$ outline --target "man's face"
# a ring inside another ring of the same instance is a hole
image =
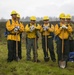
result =
[[[70,23],[71,19],[66,19],[66,22],[69,23]]]
[[[48,24],[49,22],[49,20],[44,20],[44,24]]]
[[[19,21],[21,19],[18,17],[16,17],[16,20]]]
[[[61,18],[60,21],[63,23],[65,23],[65,18]]]
[[[34,20],[29,21],[32,23],[30,24],[35,24],[37,22]]]
[[[14,19],[16,19],[16,14],[13,14],[12,17]]]

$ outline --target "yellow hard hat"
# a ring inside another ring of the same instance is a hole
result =
[[[49,20],[49,17],[48,16],[44,16],[43,19],[44,20]]]
[[[17,17],[20,18],[20,14],[17,13]]]
[[[11,13],[11,15],[16,14],[17,14],[17,12],[13,10]]]
[[[36,17],[35,16],[31,16],[30,19],[31,20],[36,20]]]
[[[65,18],[65,14],[63,13],[62,12],[59,16],[59,18]]]
[[[69,14],[67,14],[66,17],[66,19],[71,19],[71,15]]]

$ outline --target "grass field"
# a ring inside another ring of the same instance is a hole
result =
[[[41,61],[40,63],[35,63],[31,61],[26,61],[26,53],[25,44],[22,45],[22,56],[23,56],[22,60],[21,60],[18,62],[14,61],[10,63],[9,63],[6,61],[7,57],[7,52],[8,54],[7,49],[7,43],[3,41],[0,40],[0,75],[74,75],[74,63],[72,62],[68,62],[68,67],[64,69],[60,69],[57,64],[57,62],[52,62],[51,60],[48,62],[44,62],[43,58],[43,54],[42,49],[40,43],[39,46],[40,44],[38,51],[39,56],[38,56]]]

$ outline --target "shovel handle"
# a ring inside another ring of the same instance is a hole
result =
[[[64,30],[63,28],[62,40],[62,55],[64,51]]]
[[[18,40],[17,42],[18,36],[16,32],[16,58],[18,58]]]
[[[35,37],[35,59],[37,63],[37,55],[36,57],[37,53],[37,41]]]
[[[47,51],[47,36],[45,36],[45,43],[46,47],[45,45],[46,49],[46,53]]]

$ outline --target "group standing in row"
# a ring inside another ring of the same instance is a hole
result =
[[[68,61],[69,52],[72,50],[74,44],[74,40],[73,33],[74,35],[73,26],[72,28],[73,24],[69,21],[71,21],[71,17],[68,13],[68,15],[66,15],[63,13],[62,13],[59,15],[60,23],[55,25],[51,24],[50,25],[49,18],[48,16],[44,16],[43,19],[43,24],[41,25],[36,23],[36,18],[35,16],[31,16],[30,19],[30,23],[28,24],[24,27],[23,23],[21,22],[20,21],[20,16],[16,11],[12,11],[11,14],[12,18],[10,22],[10,20],[7,21],[6,26],[7,29],[9,33],[8,32],[7,39],[8,53],[8,57],[7,61],[10,62],[14,60],[18,60],[16,59],[20,60],[22,58],[21,51],[22,51],[21,48],[21,40],[22,32],[24,32],[25,30],[26,34],[26,59],[27,61],[31,61],[31,48],[33,51],[33,61],[36,62],[40,62],[39,58],[38,60],[38,55],[37,51],[38,47],[38,33],[41,33],[42,41],[42,47],[44,55],[44,60],[45,62],[49,61],[49,58],[48,51],[50,52],[50,56],[52,61],[55,62],[56,62],[55,54],[54,50],[53,39],[53,35],[55,35],[54,37],[56,38],[57,50],[58,61],[62,60],[62,47],[63,49],[63,57],[66,62]],[[62,45],[62,41],[64,40],[63,47]]]

